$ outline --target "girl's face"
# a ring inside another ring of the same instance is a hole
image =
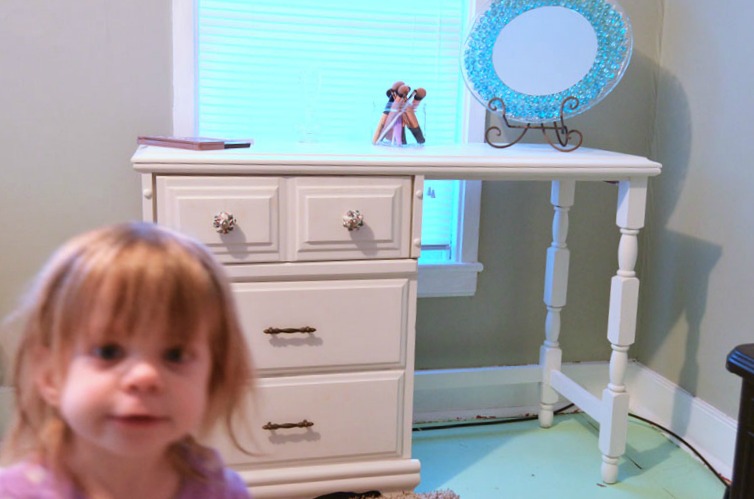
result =
[[[199,332],[190,343],[183,345],[168,344],[157,334],[142,333],[116,340],[82,341],[74,350],[67,372],[61,381],[49,380],[43,383],[42,392],[45,399],[58,409],[63,419],[72,430],[74,449],[116,457],[161,457],[171,444],[198,430],[206,412],[211,360],[207,334]]]

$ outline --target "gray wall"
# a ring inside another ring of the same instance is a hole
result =
[[[651,184],[650,225],[644,236],[646,261],[643,285],[641,338],[633,352],[646,365],[735,418],[741,379],[725,371],[725,357],[736,344],[754,342],[754,333],[749,312],[752,290],[754,234],[750,205],[754,188],[754,126],[749,115],[754,109],[754,66],[751,61],[753,3],[742,0],[720,2],[665,0],[658,102],[652,155],[664,164],[663,174]]]
[[[753,37],[743,24],[753,9],[741,0],[718,4],[701,1],[622,0],[635,28],[635,54],[623,82],[598,106],[568,124],[585,132],[585,145],[650,156],[665,163],[664,174],[652,182],[648,228],[641,236],[642,320],[633,356],[729,414],[735,415],[738,381],[724,371],[724,356],[731,347],[752,337],[746,328],[747,248],[752,237],[740,203],[754,179],[747,158],[745,110],[753,105],[747,91],[752,71],[744,50]],[[140,218],[139,180],[128,164],[138,134],[168,134],[171,130],[171,3],[148,0],[111,1],[5,0],[0,3],[0,165],[0,314],[9,313],[30,277],[55,247],[72,235],[95,225]],[[543,334],[544,309],[542,298],[544,252],[550,241],[551,212],[548,187],[542,183],[484,183],[480,259],[485,265],[475,298],[421,299],[419,306],[417,364],[422,368],[534,363]],[[608,285],[616,267],[617,230],[614,225],[615,188],[607,184],[579,184],[571,219],[572,272],[562,338],[566,361],[608,359],[605,335]],[[5,369],[14,341],[6,337],[0,344]]]
[[[129,165],[138,134],[168,134],[171,129],[171,2],[148,0],[111,1],[3,0],[0,4],[0,190],[0,315],[5,316],[15,305],[28,280],[59,244],[80,231],[107,223],[140,218],[140,182]],[[4,336],[0,360],[7,371],[7,357],[14,341]]]

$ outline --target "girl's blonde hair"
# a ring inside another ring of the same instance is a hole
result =
[[[56,252],[41,271],[18,313],[22,321],[21,338],[15,364],[16,417],[4,446],[4,458],[17,459],[32,455],[65,473],[63,453],[71,434],[56,410],[45,402],[36,386],[41,370],[46,368],[64,378],[73,347],[84,335],[102,339],[140,334],[161,335],[168,341],[184,344],[201,331],[207,331],[212,360],[208,386],[208,400],[203,431],[223,420],[235,444],[241,449],[233,430],[234,415],[243,414],[243,403],[252,384],[252,365],[237,316],[231,291],[222,268],[202,244],[168,229],[147,223],[130,223],[95,230],[73,238]],[[187,453],[173,449],[173,458],[179,472],[190,473],[190,466],[180,458]],[[43,352],[49,352],[53,365],[40,363]],[[190,436],[181,445],[196,445]]]

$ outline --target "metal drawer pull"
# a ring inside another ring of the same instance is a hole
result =
[[[364,222],[364,218],[360,211],[356,210],[348,210],[345,214],[342,219],[343,227],[347,228],[349,231],[358,230],[363,226]]]
[[[305,326],[300,328],[278,328],[272,327],[266,328],[263,332],[270,335],[284,334],[301,333],[311,333],[316,332],[316,328]]]
[[[293,428],[307,428],[311,427],[315,424],[305,419],[297,423],[283,423],[281,424],[269,422],[262,427],[265,430],[292,429]]]
[[[226,234],[230,232],[236,227],[237,221],[233,214],[225,211],[221,211],[215,215],[213,219],[213,226],[218,233],[222,234]]]

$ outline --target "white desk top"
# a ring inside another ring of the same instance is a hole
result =
[[[254,144],[250,148],[209,151],[196,151],[140,145],[132,159],[135,170],[144,173],[179,174],[274,174],[278,171],[282,174],[358,175],[423,175],[429,178],[499,180],[543,180],[564,179],[587,180],[618,180],[659,175],[661,164],[642,157],[582,147],[576,151],[567,153],[560,152],[545,144],[519,144],[507,149],[495,149],[483,143],[440,146],[431,145],[404,148],[355,144]]]

